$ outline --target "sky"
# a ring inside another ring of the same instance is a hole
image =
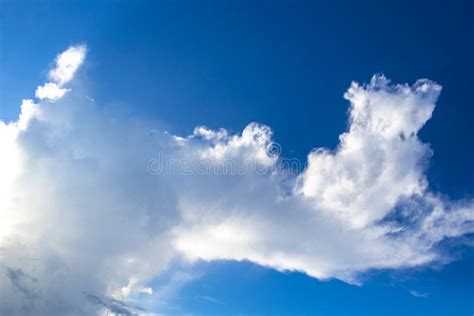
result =
[[[474,315],[474,186],[472,120],[474,6],[472,1],[317,1],[4,1],[0,2],[0,222],[0,314],[11,315],[366,315]]]

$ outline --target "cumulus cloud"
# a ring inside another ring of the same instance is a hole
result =
[[[416,134],[431,116],[441,88],[438,84],[425,80],[418,80],[412,88],[406,85],[390,86],[388,80],[382,76],[374,76],[366,87],[353,82],[344,97],[351,102],[349,131],[341,135],[339,147],[333,152],[323,149],[319,149],[311,153],[308,158],[308,167],[301,177],[301,192],[315,202],[315,209],[322,209],[337,215],[353,227],[360,228],[382,218],[395,207],[401,199],[423,194],[427,184],[424,174],[424,159],[432,155],[428,145],[421,143]]]
[[[65,84],[72,80],[75,73],[84,61],[86,53],[86,47],[82,44],[77,46],[73,46],[68,49],[57,57],[55,62],[55,66],[49,73],[49,78],[54,81],[46,83],[42,86],[38,86],[34,96],[41,100],[49,100],[53,101],[58,99],[71,90],[61,87]]]
[[[340,145],[334,150],[316,149],[308,155],[308,167],[297,176],[284,172],[284,159],[271,149],[275,147],[271,128],[252,122],[239,134],[199,127],[189,136],[170,135],[152,123],[108,114],[97,107],[92,99],[62,85],[70,82],[85,56],[86,46],[73,46],[59,56],[49,76],[63,93],[37,93],[38,101],[24,100],[18,121],[10,123],[0,122],[0,171],[2,175],[0,182],[0,313],[11,315],[78,315],[111,312],[117,314],[147,314],[145,310],[122,302],[133,295],[158,295],[147,285],[150,280],[165,271],[177,260],[245,259],[280,270],[298,270],[320,279],[335,277],[348,282],[358,282],[358,273],[369,269],[410,267],[447,259],[436,252],[436,245],[446,238],[457,237],[474,231],[474,205],[472,200],[452,201],[428,190],[425,168],[432,150],[417,137],[418,132],[432,115],[441,87],[430,80],[419,80],[413,85],[392,85],[383,75],[377,75],[366,85],[353,83],[345,95],[350,104],[348,131],[340,136]]]
[[[69,90],[64,88],[60,88],[57,84],[53,83],[46,83],[46,84],[42,86],[38,86],[37,90],[35,92],[35,96],[39,99],[43,99],[56,100],[62,97]]]
[[[56,64],[54,68],[49,72],[49,77],[60,86],[71,81],[76,71],[84,61],[86,52],[86,46],[82,45],[74,46],[69,48],[58,56],[56,60]]]

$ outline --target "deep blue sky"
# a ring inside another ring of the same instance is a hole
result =
[[[302,159],[314,147],[336,147],[339,135],[346,127],[348,103],[341,97],[352,80],[367,82],[374,73],[383,72],[395,82],[412,82],[420,78],[428,78],[441,83],[443,90],[433,117],[421,132],[421,139],[430,143],[434,151],[428,174],[432,190],[457,198],[474,197],[474,141],[472,137],[474,74],[474,1],[323,1],[319,2],[269,1],[163,1],[145,2],[3,1],[0,6],[0,119],[15,119],[22,98],[33,97],[35,87],[44,82],[49,62],[69,45],[82,42],[88,44],[89,52],[83,75],[87,76],[90,93],[99,104],[142,117],[151,117],[161,121],[173,132],[187,134],[197,125],[206,125],[213,128],[224,127],[236,132],[253,120],[273,127],[276,140],[282,144],[285,155]],[[373,272],[362,287],[350,286],[337,281],[319,282],[299,274],[282,274],[246,263],[216,263],[203,265],[204,277],[185,287],[177,298],[183,309],[205,313],[261,313],[341,315],[355,314],[366,315],[470,315],[474,313],[473,252],[462,248],[463,259],[445,267],[426,268],[421,271]],[[194,299],[199,296],[208,296],[226,304]],[[418,298],[410,295],[411,289],[425,293],[428,297]]]

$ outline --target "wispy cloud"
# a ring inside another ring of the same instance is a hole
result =
[[[143,315],[147,311],[141,307],[131,306],[119,300],[107,297],[100,298],[100,297],[95,295],[89,294],[85,294],[88,301],[99,306],[104,308],[108,311],[114,315],[121,316],[134,316]]]
[[[415,290],[411,290],[410,293],[413,296],[417,298],[427,298],[429,295],[426,293],[420,292]]]
[[[196,296],[196,298],[202,300],[215,304],[219,304],[220,302],[216,299],[212,297],[208,296]]]

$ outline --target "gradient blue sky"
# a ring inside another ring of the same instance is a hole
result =
[[[71,44],[84,43],[88,46],[88,61],[85,66],[88,88],[97,103],[132,116],[157,119],[175,133],[188,135],[197,124],[238,132],[252,120],[272,126],[286,156],[303,160],[314,146],[334,148],[338,143],[338,137],[347,127],[347,102],[341,96],[353,80],[366,83],[374,73],[382,72],[395,82],[413,82],[419,78],[428,78],[442,84],[443,90],[433,117],[421,131],[420,139],[431,144],[434,151],[428,172],[431,190],[457,198],[474,198],[473,100],[474,82],[474,7],[472,1],[334,1],[304,2],[276,1],[101,1],[3,1],[0,6],[0,119],[15,120],[22,98],[33,97],[33,88],[42,83],[48,70],[47,63]],[[415,269],[366,272],[362,286],[349,285],[337,280],[319,281],[299,273],[281,273],[249,263],[223,262],[200,263],[193,267],[202,276],[180,287],[165,308],[168,313],[222,314],[323,315],[474,315],[474,251],[455,241],[448,241],[439,246],[448,248],[455,261],[445,266],[429,266]],[[151,282],[151,287],[166,283],[164,275]]]

